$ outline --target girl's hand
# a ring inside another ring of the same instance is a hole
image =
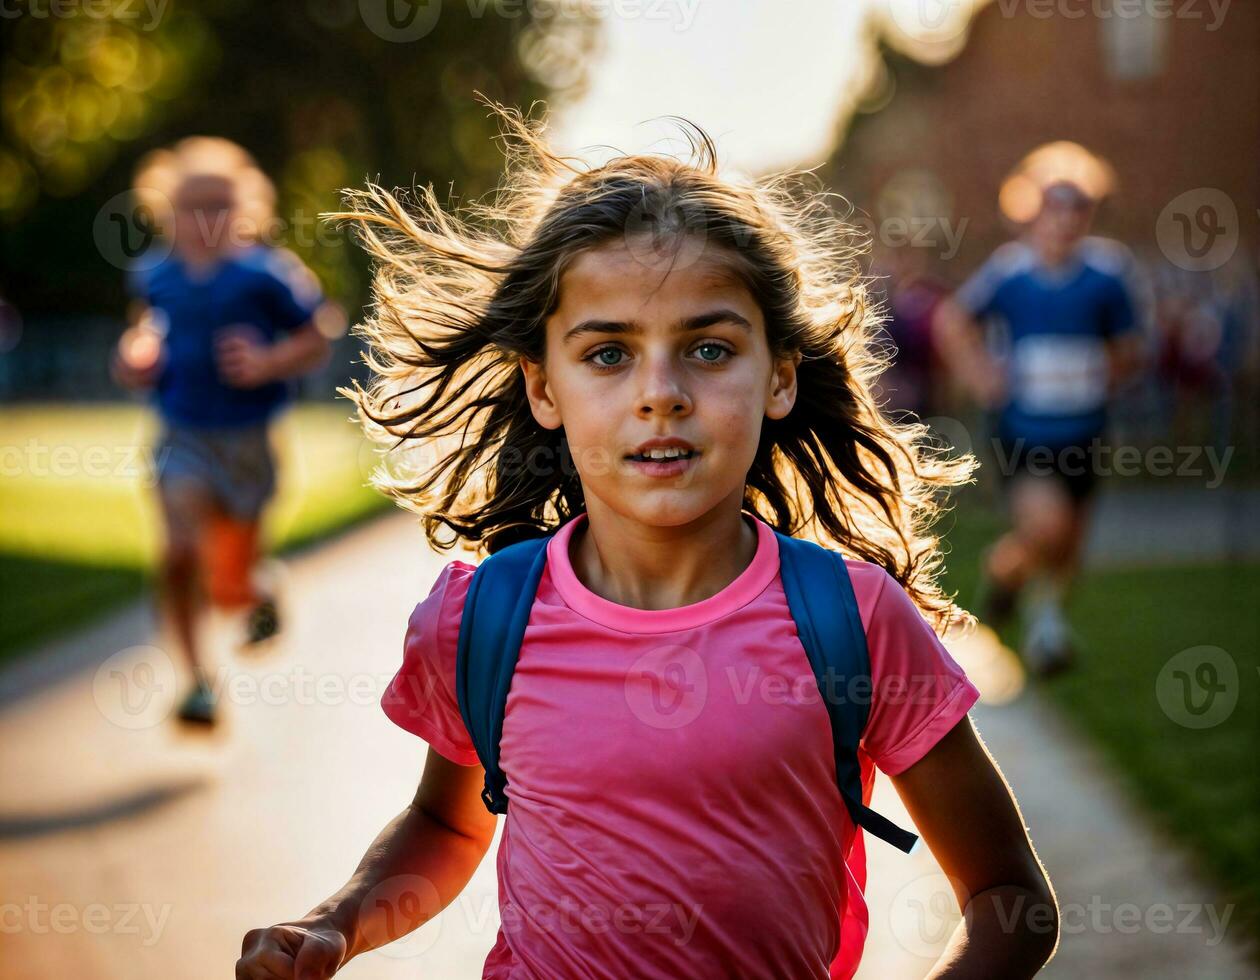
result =
[[[278,924],[267,928],[250,930],[243,939],[241,958],[236,962],[235,977],[239,980],[327,980],[333,976],[343,963],[348,947],[346,936],[338,929],[324,920],[302,920],[295,922]]]

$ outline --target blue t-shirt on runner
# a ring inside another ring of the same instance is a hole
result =
[[[1108,398],[1108,340],[1139,327],[1135,297],[1129,283],[1133,263],[1128,251],[1117,243],[1091,238],[1082,241],[1072,256],[1059,268],[1044,267],[1034,250],[1022,241],[1002,245],[955,294],[956,301],[976,319],[992,321],[998,328],[997,354],[1006,364],[1009,398],[999,413],[998,434],[1002,439],[1055,448],[1086,443],[1103,434]]]
[[[201,278],[193,276],[175,253],[131,273],[130,286],[133,294],[151,308],[164,335],[164,363],[154,394],[159,412],[166,422],[206,428],[244,427],[264,422],[292,395],[293,381],[276,381],[253,388],[235,388],[219,376],[215,351],[217,334],[229,327],[245,327],[255,331],[260,342],[270,344],[311,320],[323,298],[316,278],[289,250],[256,245],[226,258]]]

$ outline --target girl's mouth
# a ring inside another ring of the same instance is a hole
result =
[[[652,477],[670,477],[680,475],[689,469],[700,454],[696,449],[684,452],[672,454],[666,458],[654,458],[649,454],[639,454],[632,455],[626,458],[637,471]]]

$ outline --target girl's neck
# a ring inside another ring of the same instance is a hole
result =
[[[611,602],[633,608],[651,610],[672,609],[700,602],[724,590],[752,563],[758,544],[757,530],[741,516],[742,494],[732,505],[725,502],[697,520],[684,525],[666,527],[647,525],[629,519],[588,498],[587,520],[574,531],[569,557],[574,573],[587,589]]]

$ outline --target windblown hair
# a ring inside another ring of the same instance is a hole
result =
[[[432,546],[445,551],[460,541],[491,554],[516,541],[546,534],[585,509],[582,483],[562,429],[545,429],[531,415],[519,359],[543,359],[546,321],[557,307],[562,274],[578,253],[614,241],[718,247],[762,309],[772,356],[800,355],[795,406],[783,420],[765,419],[756,456],[748,475],[743,507],[782,533],[808,538],[885,568],[939,627],[969,617],[941,592],[939,540],[930,533],[950,488],[968,481],[976,462],[932,442],[925,424],[894,421],[881,413],[870,387],[888,360],[876,336],[881,317],[871,303],[859,264],[866,242],[804,175],[787,173],[747,182],[718,175],[716,147],[701,129],[678,119],[691,147],[690,159],[652,154],[621,156],[597,167],[555,153],[547,146],[544,123],[493,103],[508,156],[506,178],[491,200],[445,209],[430,188],[391,193],[375,185],[346,194],[346,210],[327,217],[350,223],[377,264],[373,308],[354,332],[368,340],[366,362],[374,374],[366,389],[356,383],[340,392],[354,401],[367,434],[394,447],[372,480],[420,519]]]

